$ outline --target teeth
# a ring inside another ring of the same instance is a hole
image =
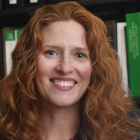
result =
[[[57,85],[65,87],[72,86],[74,85],[74,81],[60,81],[56,80],[53,82]]]

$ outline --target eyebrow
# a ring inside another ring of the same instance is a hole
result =
[[[41,47],[44,48],[51,48],[58,49],[58,48],[62,49],[62,47],[58,45],[45,45]],[[88,48],[84,48],[79,46],[77,46],[73,49],[77,50],[81,51],[79,50],[85,51],[89,51]]]

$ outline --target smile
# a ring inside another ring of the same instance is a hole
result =
[[[72,86],[76,83],[73,81],[66,81],[54,80],[53,83],[62,87],[67,87]]]

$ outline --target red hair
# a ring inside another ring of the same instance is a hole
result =
[[[39,97],[35,85],[34,79],[36,74],[37,60],[41,47],[41,37],[40,32],[43,27],[48,25],[54,22],[60,21],[64,21],[73,20],[81,24],[85,28],[86,32],[86,40],[89,48],[92,65],[92,71],[91,80],[88,88],[86,93],[81,101],[81,122],[79,130],[79,133],[82,140],[87,140],[88,138],[96,140],[116,140],[120,139],[123,140],[134,139],[136,135],[140,129],[140,121],[129,118],[128,113],[134,106],[131,97],[124,97],[125,92],[122,87],[121,74],[119,63],[117,60],[117,55],[116,51],[112,49],[107,33],[107,29],[103,21],[99,18],[92,14],[79,4],[75,2],[63,2],[55,5],[51,5],[45,6],[37,10],[33,16],[25,27],[21,36],[20,37],[12,54],[13,64],[11,73],[0,82],[0,135],[1,135],[8,140],[17,140],[21,139],[28,140],[35,140],[36,136],[41,133],[41,124],[39,116],[40,107],[39,104]]]

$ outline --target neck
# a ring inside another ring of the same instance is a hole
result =
[[[43,123],[43,128],[42,130],[43,140],[56,140],[57,137],[57,140],[68,140],[70,139],[77,133],[79,125],[80,118],[79,107],[76,105],[74,105],[70,107],[65,107],[61,108],[57,107],[52,107],[46,108],[48,107],[42,108],[40,115]]]

